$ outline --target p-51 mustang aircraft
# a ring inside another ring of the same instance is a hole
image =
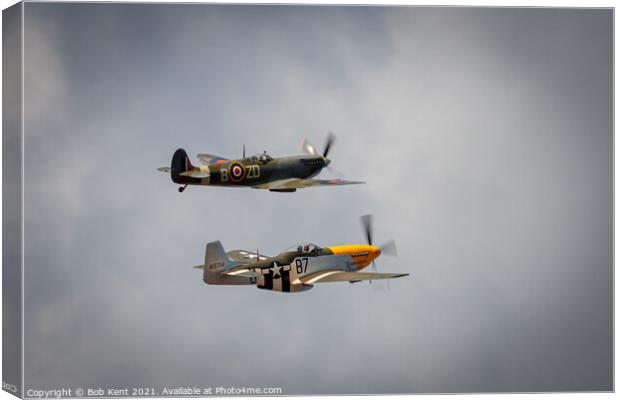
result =
[[[365,182],[347,181],[336,179],[327,180],[309,179],[320,173],[323,168],[328,166],[331,161],[327,157],[335,138],[331,133],[326,143],[323,154],[318,154],[305,138],[301,146],[308,155],[284,157],[275,159],[264,153],[249,157],[245,157],[245,145],[242,159],[232,160],[210,154],[198,154],[197,158],[204,164],[198,167],[193,166],[185,151],[181,149],[176,150],[172,159],[171,166],[158,168],[159,171],[170,173],[172,181],[183,186],[178,187],[179,192],[183,192],[188,185],[228,186],[249,187],[277,192],[294,192],[298,189],[315,186],[326,186],[360,184]]]
[[[408,276],[408,273],[376,273],[375,259],[382,254],[396,255],[396,247],[392,240],[377,248],[372,243],[371,215],[361,217],[369,244],[360,244],[333,246],[322,248],[310,243],[304,243],[293,246],[274,257],[270,257],[244,250],[234,250],[226,253],[220,241],[211,242],[207,244],[204,264],[195,267],[203,270],[203,279],[205,283],[215,285],[255,285],[261,289],[283,292],[299,292],[311,289],[315,283],[332,282],[356,282],[395,278]],[[358,272],[372,263],[374,272]]]

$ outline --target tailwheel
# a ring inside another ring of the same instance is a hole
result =
[[[179,193],[181,193],[185,190],[188,185],[187,184],[178,188]]]

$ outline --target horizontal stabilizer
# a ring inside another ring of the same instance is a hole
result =
[[[251,262],[257,262],[257,256],[261,260],[267,260],[267,256],[260,254],[257,255],[257,251],[239,250],[232,250],[227,253],[232,260],[246,263]]]
[[[225,272],[226,275],[231,276],[254,277],[258,277],[262,276],[262,271],[259,269],[255,269],[251,267],[247,266],[241,266],[235,267],[230,269]],[[263,269],[268,273],[269,269]]]
[[[173,170],[169,167],[159,167],[161,168],[157,168],[157,170],[165,173],[169,173]]]
[[[180,176],[196,178],[207,178],[210,176],[209,172],[203,171],[196,169],[194,170],[190,170],[179,174]]]

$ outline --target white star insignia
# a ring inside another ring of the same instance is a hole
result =
[[[279,270],[280,272],[281,267],[276,264],[278,263],[274,262],[274,265],[271,269],[273,273],[273,278],[275,279],[279,279],[280,277]]]

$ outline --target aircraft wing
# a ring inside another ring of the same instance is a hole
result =
[[[376,273],[354,272],[348,272],[337,270],[323,270],[299,279],[305,284],[309,284],[329,282],[357,282],[365,280],[370,280],[368,281],[376,280],[397,278],[410,275],[407,273]]]
[[[218,163],[218,162],[229,161],[229,159],[215,155],[203,153],[204,154],[197,154],[197,159],[198,157],[199,161],[205,165],[212,165]]]
[[[257,255],[256,251],[240,250],[230,250],[227,254],[230,259],[234,261],[243,262],[252,262],[257,260]],[[259,257],[260,260],[267,260],[268,256],[260,254]]]
[[[346,181],[338,179],[325,180],[313,179],[308,179],[288,178],[290,179],[279,180],[253,186],[253,188],[260,189],[279,190],[283,190],[303,188],[318,186],[333,186],[357,184],[363,184],[366,182],[356,181]]]

